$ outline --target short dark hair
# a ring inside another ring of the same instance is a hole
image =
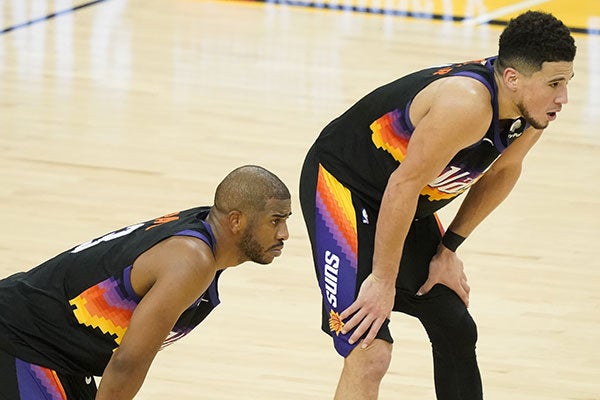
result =
[[[525,74],[529,74],[541,70],[543,62],[558,62],[563,61],[570,62],[574,60],[576,51],[575,43],[569,29],[558,19],[549,13],[537,11],[527,11],[511,20],[500,36],[499,43],[498,59],[496,63],[499,72],[503,72],[507,67],[511,67]]]
[[[264,210],[268,200],[272,199],[281,200],[285,200],[290,199],[290,192],[286,185],[274,174],[261,166],[253,165],[245,165],[235,169],[228,174],[216,188],[214,200],[214,204],[217,209],[223,212],[227,213],[234,210],[245,212],[256,212]]]

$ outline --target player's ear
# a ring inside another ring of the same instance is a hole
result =
[[[236,210],[233,210],[228,213],[229,219],[229,223],[231,231],[235,234],[242,232],[244,230],[246,223],[246,219],[244,214],[240,211]]]
[[[518,89],[520,74],[517,70],[511,67],[508,67],[504,70],[503,75],[503,79],[505,83],[505,84],[511,91],[515,91]]]

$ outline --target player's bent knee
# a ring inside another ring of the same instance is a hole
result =
[[[392,348],[392,344],[386,341],[379,339],[375,339],[371,345],[364,350],[358,346],[345,358],[344,365],[344,369],[358,376],[375,381],[380,381],[388,370],[391,360]]]
[[[463,317],[450,326],[439,327],[434,334],[430,336],[434,352],[440,355],[447,355],[453,357],[470,357],[475,353],[476,343],[478,338],[477,327],[475,322],[472,318],[469,313],[465,313]]]
[[[457,347],[464,350],[469,351],[475,347],[478,337],[477,327],[475,322],[468,312],[466,313],[464,318],[460,322],[455,333],[455,338]]]

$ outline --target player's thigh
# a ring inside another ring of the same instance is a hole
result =
[[[322,329],[331,335],[336,349],[341,356],[347,356],[357,343],[351,345],[347,342],[353,331],[342,334],[343,322],[340,317],[341,313],[355,301],[361,284],[372,270],[373,248],[377,212],[369,208],[363,201],[342,184],[323,167],[319,165],[315,186],[315,206],[306,217],[314,221],[313,229],[309,229],[317,278],[323,299]],[[391,343],[392,339],[388,329],[388,321],[386,321],[376,336]]]
[[[0,350],[0,400],[54,400],[58,399],[73,400],[94,400],[96,393],[96,385],[93,377],[76,376],[60,374],[48,368],[23,361]]]
[[[0,400],[14,400],[20,398],[19,394],[18,385],[15,362],[15,358],[0,349]]]
[[[413,221],[410,227],[404,242],[403,251],[399,271],[396,284],[397,292],[402,292],[414,295],[427,279],[429,272],[429,267],[431,260],[436,253],[442,236],[442,229],[436,215],[435,214]]]
[[[97,392],[97,387],[93,376],[66,375],[58,374],[67,395],[67,399],[86,400],[94,400]]]

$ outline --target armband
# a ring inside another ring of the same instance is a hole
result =
[[[447,230],[441,240],[441,242],[445,247],[453,252],[456,252],[457,248],[461,245],[466,238],[450,230]]]

